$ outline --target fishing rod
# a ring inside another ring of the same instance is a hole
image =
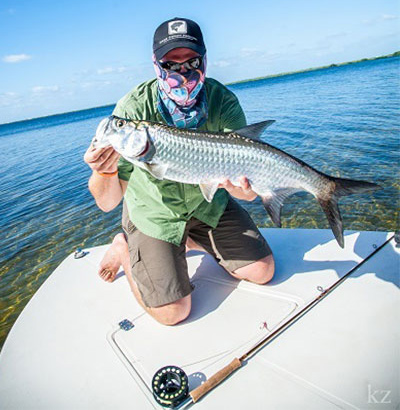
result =
[[[353,273],[378,252],[396,236],[393,235],[378,247],[362,261],[354,267],[336,282],[326,289],[318,286],[320,293],[317,298],[313,300],[309,303],[288,321],[261,340],[248,351],[238,358],[234,358],[230,363],[217,372],[202,384],[190,392],[188,390],[188,380],[184,371],[176,366],[166,366],[157,371],[152,380],[153,395],[157,402],[166,407],[176,408],[184,406],[186,407],[197,402],[238,369],[261,349],[271,342],[322,300],[349,277]]]

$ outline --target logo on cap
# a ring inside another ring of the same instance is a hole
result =
[[[186,21],[180,20],[176,20],[168,23],[168,35],[181,34],[186,34],[187,32],[187,25]]]

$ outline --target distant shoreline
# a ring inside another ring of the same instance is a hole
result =
[[[358,60],[340,63],[333,63],[329,65],[317,67],[310,68],[296,71],[279,73],[265,76],[248,79],[240,80],[232,82],[227,83],[224,85],[233,85],[257,81],[285,76],[310,72],[332,68],[355,64],[363,62],[383,59],[395,57],[400,57],[400,50],[395,52],[387,55],[369,58],[365,58]]]
[[[233,82],[225,83],[226,86],[241,84],[249,82],[252,82],[281,77],[327,69],[337,67],[341,67],[345,66],[364,62],[390,58],[400,56],[400,50],[393,53],[386,55],[369,58],[365,58],[358,60],[340,63],[333,63],[329,65],[311,68],[295,71],[290,72],[286,72],[264,76],[254,78],[235,81]],[[112,103],[96,107],[87,108],[60,113],[54,114],[38,117],[14,121],[6,123],[1,123],[0,126],[7,126],[15,124],[29,121],[40,120],[48,118],[67,115],[75,113],[88,111],[96,109],[100,109],[110,107],[116,104]]]

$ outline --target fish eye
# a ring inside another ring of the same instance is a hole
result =
[[[115,124],[117,128],[121,128],[125,126],[126,124],[126,120],[120,119],[116,119]]]

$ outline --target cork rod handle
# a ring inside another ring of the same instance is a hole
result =
[[[199,399],[205,395],[225,379],[236,370],[241,367],[241,361],[236,357],[232,362],[220,370],[212,376],[205,382],[191,392],[190,391],[190,396],[195,404]]]

